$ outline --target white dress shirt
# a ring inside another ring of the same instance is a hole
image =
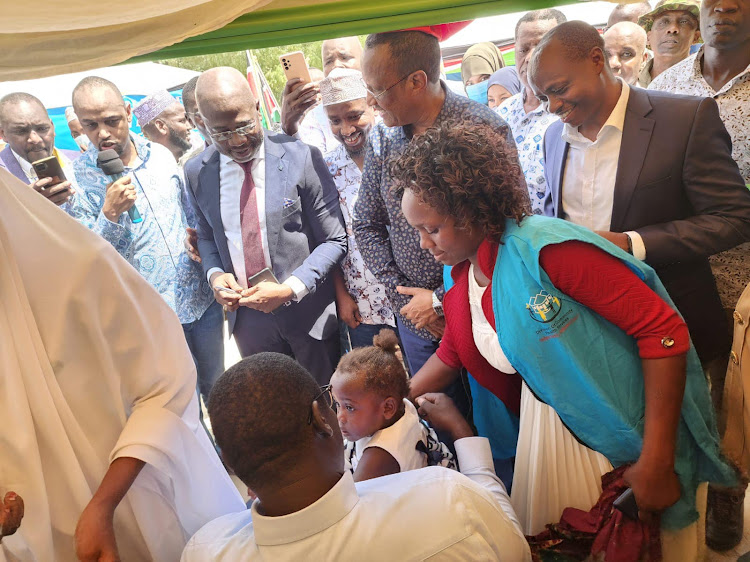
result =
[[[245,265],[240,214],[240,198],[245,176],[244,168],[228,156],[220,153],[220,211],[231,261],[238,284],[244,288],[248,287]],[[265,141],[263,141],[252,160],[251,173],[254,184],[265,266],[273,270],[268,244],[266,221],[265,198]],[[292,288],[297,301],[301,300],[309,291],[302,281],[293,275],[282,283]],[[219,268],[213,268],[208,271],[207,275],[209,282],[214,273],[225,273]]]
[[[619,100],[593,142],[584,136],[576,129],[565,123],[562,138],[569,146],[562,185],[561,204],[564,219],[595,231],[609,231],[613,207],[614,193],[625,117],[630,90],[623,80],[618,78],[622,86]],[[642,260],[646,258],[646,251],[641,236],[633,231],[625,233],[630,237],[635,257]]]
[[[267,517],[257,513],[258,500],[247,512],[221,517],[203,527],[189,542],[182,556],[182,562],[223,561],[235,562],[261,560],[288,561],[308,560],[407,561],[426,560],[505,560],[514,562],[530,560],[530,552],[502,482],[495,476],[489,442],[484,438],[475,437],[457,440],[455,445],[462,474],[442,467],[428,467],[355,483],[350,472],[346,472],[335,486],[319,500],[301,511],[281,517]]]

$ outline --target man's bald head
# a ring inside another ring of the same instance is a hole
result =
[[[205,71],[198,79],[195,92],[198,109],[205,118],[207,111],[219,111],[226,106],[235,106],[239,104],[248,104],[254,107],[257,103],[246,77],[236,69],[231,67],[217,67]]]
[[[228,67],[217,67],[206,71],[200,76],[196,85],[196,98],[199,112],[206,126],[207,131],[211,136],[218,151],[239,163],[247,162],[253,159],[263,140],[263,132],[258,115],[258,102],[255,98],[246,77],[236,69]],[[216,138],[223,133],[226,138]]]
[[[321,49],[321,54],[323,65],[323,72],[326,77],[335,68],[345,68],[361,70],[362,46],[357,37],[344,37],[342,38],[332,39],[323,41]]]
[[[635,85],[638,81],[638,73],[646,57],[647,34],[641,26],[628,21],[617,23],[604,33],[603,37],[605,45],[605,51],[610,67],[615,75],[620,77],[630,85]]]
[[[618,4],[612,11],[608,19],[607,28],[611,28],[617,23],[626,21],[636,23],[641,16],[651,11],[651,7],[648,1],[631,4]]]

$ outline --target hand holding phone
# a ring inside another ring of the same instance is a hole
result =
[[[48,157],[32,162],[32,166],[39,179],[47,178],[51,178],[51,181],[46,185],[50,187],[66,181],[66,178],[58,158],[54,155]]]
[[[39,193],[53,203],[59,206],[67,202],[75,192],[70,181],[65,181],[55,184],[53,178],[41,178],[31,184],[32,189]]]
[[[299,51],[280,56],[280,60],[287,80],[282,96],[281,122],[283,131],[290,136],[297,133],[299,125],[307,110],[314,106],[318,100],[319,89],[317,84],[312,84],[308,66],[303,54]]]

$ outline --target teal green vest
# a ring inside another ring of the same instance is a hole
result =
[[[584,444],[606,456],[615,467],[636,461],[641,451],[645,404],[642,368],[636,340],[611,323],[555,288],[539,264],[539,253],[544,246],[578,239],[596,246],[622,260],[653,290],[674,308],[673,303],[653,269],[587,229],[562,220],[530,215],[520,225],[508,220],[493,274],[492,294],[498,339],[507,357],[536,396],[555,409],[563,422]],[[683,528],[696,520],[695,493],[699,483],[707,481],[728,485],[734,483],[734,473],[721,457],[715,420],[705,377],[692,344],[687,359],[687,377],[677,441],[675,468],[682,487],[681,499],[663,513],[662,526],[674,529]]]

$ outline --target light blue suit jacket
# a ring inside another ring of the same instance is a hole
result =
[[[268,248],[274,274],[281,282],[293,275],[302,281],[310,292],[301,301],[276,311],[280,322],[288,329],[303,330],[316,339],[321,340],[333,334],[337,327],[333,282],[329,273],[343,258],[347,250],[346,235],[335,185],[319,151],[289,136],[265,132],[265,205]],[[216,267],[234,274],[220,209],[220,153],[211,145],[201,154],[190,160],[185,167],[187,191],[190,202],[196,212],[199,250],[205,273]],[[228,314],[230,333],[234,328],[236,311]]]

